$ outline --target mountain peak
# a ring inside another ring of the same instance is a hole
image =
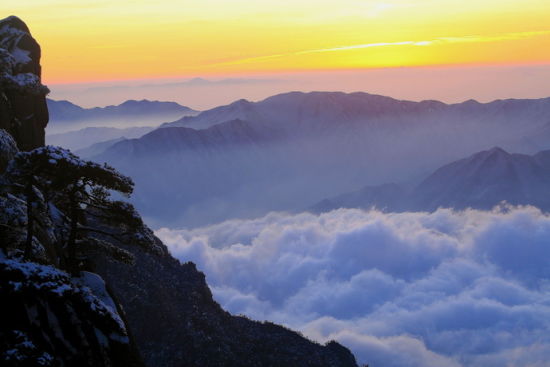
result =
[[[239,106],[247,106],[252,104],[252,102],[247,100],[248,99],[240,99],[236,101],[232,104]]]
[[[509,153],[503,149],[497,146],[494,147],[486,151],[487,154],[492,155],[496,154],[503,155],[510,155],[510,153]]]
[[[512,156],[513,155],[509,153],[503,149],[497,146],[496,146],[488,150],[480,152],[473,156],[485,159],[500,159],[498,158],[509,160]]]

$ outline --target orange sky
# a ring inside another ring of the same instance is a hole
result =
[[[382,1],[348,0],[281,0],[277,1],[221,0],[129,0],[123,1],[3,0],[0,4],[0,16],[17,15],[26,22],[43,49],[44,82],[48,84],[169,77],[214,76],[233,74],[267,73],[292,71],[440,65],[469,65],[550,64],[550,0],[475,0],[396,0]]]

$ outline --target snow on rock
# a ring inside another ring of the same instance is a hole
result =
[[[73,283],[82,287],[86,287],[90,290],[91,294],[101,301],[110,312],[112,318],[116,320],[123,329],[124,325],[117,311],[116,303],[109,294],[106,288],[105,281],[97,274],[85,271],[81,271],[79,277],[73,279]]]
[[[43,95],[48,93],[48,88],[41,84],[39,77],[31,73],[24,73],[15,75],[11,75],[8,73],[4,72],[0,74],[0,85],[3,89],[7,90],[16,91],[23,93],[35,95]]]
[[[4,129],[0,129],[0,174],[4,171],[7,166],[8,162],[17,154],[18,150],[17,145],[15,141],[11,135],[6,131]]]
[[[32,38],[28,29],[24,23],[17,17],[11,16],[0,21],[0,87],[5,90],[16,90],[20,92],[39,95],[45,95],[50,91],[40,83],[40,67],[36,65],[40,56],[40,51],[39,47],[30,46],[32,43],[29,38],[36,43]]]
[[[3,311],[0,315],[0,341],[0,365],[20,365],[53,366],[61,365],[98,366],[138,366],[137,357],[131,350],[125,325],[118,313],[116,305],[106,290],[104,281],[96,274],[85,272],[73,279],[69,274],[54,267],[30,262],[23,262],[8,257],[0,250],[0,299],[2,299]]]
[[[25,24],[18,18],[14,16],[10,16],[0,21],[0,47],[9,50],[13,57],[17,65],[22,65],[30,63],[32,61],[31,56],[31,51],[21,46],[24,42],[24,38],[28,37],[30,34],[29,30]]]
[[[48,113],[45,96],[49,93],[49,89],[41,83],[41,67],[40,63],[41,53],[40,46],[32,36],[28,28],[23,21],[14,16],[0,20],[0,128],[9,132],[14,138],[20,150],[29,150],[44,145],[45,135],[44,129],[48,122]]]

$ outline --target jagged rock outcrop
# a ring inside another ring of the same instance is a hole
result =
[[[12,136],[4,130],[0,128],[0,173],[4,172],[6,168],[8,163],[15,155],[19,151],[16,143]]]
[[[80,277],[75,278],[53,267],[8,259],[0,251],[0,294],[3,310],[0,314],[0,365],[5,366],[24,366],[133,367],[143,366],[136,352],[132,348],[125,325],[120,316],[115,303],[108,294],[100,277],[95,274],[82,272]]]
[[[48,113],[45,96],[50,91],[41,84],[41,68],[40,64],[41,50],[39,45],[31,35],[29,29],[23,21],[13,15],[0,21],[0,128],[5,129],[14,137],[20,150],[30,150],[43,145],[45,140],[45,128],[48,122]]]

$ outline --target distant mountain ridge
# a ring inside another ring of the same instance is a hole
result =
[[[168,102],[144,100],[129,100],[117,105],[112,105],[104,107],[84,108],[65,100],[56,101],[58,100],[47,99],[47,103],[50,115],[50,120],[49,131],[57,132],[55,130],[71,128],[74,130],[83,127],[89,127],[91,123],[104,121],[104,125],[98,125],[107,127],[108,123],[119,122],[133,123],[132,127],[141,125],[145,122],[150,122],[159,125],[163,122],[179,118],[186,115],[195,115],[197,111],[174,102]]]
[[[230,134],[231,127],[238,129],[242,128],[242,124],[238,126],[233,121],[240,121],[261,135],[273,134],[279,137],[290,137],[301,134],[323,133],[344,128],[367,127],[378,130],[385,130],[397,128],[411,129],[420,124],[438,123],[443,118],[453,123],[467,120],[469,125],[497,118],[504,124],[517,124],[526,119],[525,113],[535,116],[537,136],[544,135],[544,139],[550,141],[550,98],[534,99],[517,99],[497,100],[487,103],[482,103],[472,100],[454,104],[446,104],[440,101],[428,100],[417,102],[396,99],[389,97],[361,92],[350,93],[338,92],[290,92],[273,96],[258,102],[253,102],[243,99],[238,100],[230,104],[201,112],[194,116],[185,116],[178,120],[161,124],[160,128],[185,128],[197,130],[206,130],[220,124],[219,130]],[[159,137],[164,133],[155,131],[151,134]],[[126,142],[126,144],[139,144],[139,142]],[[144,140],[151,140],[151,137],[144,137]],[[209,134],[204,132],[205,137]]]
[[[320,123],[321,122],[354,122],[370,119],[390,118],[402,116],[437,116],[442,113],[460,116],[475,116],[481,120],[495,115],[504,115],[509,114],[510,119],[517,117],[518,110],[522,113],[528,108],[532,114],[540,113],[544,109],[550,124],[550,115],[547,111],[550,107],[550,98],[534,99],[515,99],[497,100],[487,103],[481,103],[474,100],[469,100],[461,103],[449,104],[434,100],[426,100],[418,102],[394,99],[390,97],[362,92],[347,93],[341,92],[289,92],[270,97],[258,102],[252,102],[242,99],[225,106],[221,106],[203,112],[195,116],[186,116],[176,121],[164,124],[160,127],[188,127],[198,129],[203,129],[219,123],[238,118],[243,120],[267,123],[277,123],[281,124],[299,121]]]
[[[160,127],[187,127],[202,129],[222,122],[229,117],[233,119],[238,118],[251,121],[267,123],[279,123],[299,121],[320,123],[333,121],[350,122],[368,117],[375,118],[387,114],[391,115],[427,111],[437,111],[446,105],[438,101],[424,101],[420,102],[402,101],[388,97],[361,92],[350,93],[336,92],[290,92],[273,96],[258,102],[252,102],[242,99],[225,106],[221,106],[204,112],[196,116],[187,116],[171,123],[165,123]]]
[[[439,208],[451,208],[459,210],[468,208],[481,209],[490,209],[503,202],[513,205],[533,205],[545,210],[550,210],[550,150],[542,151],[534,155],[511,154],[497,146],[489,150],[483,151],[445,165],[434,172],[412,190],[396,184],[389,184],[377,186],[368,186],[360,190],[320,201],[309,209],[314,212],[325,212],[340,208],[354,208],[369,209],[374,207],[384,211],[433,211]]]
[[[83,108],[71,102],[64,100],[53,100],[48,98],[47,101],[49,111],[53,120],[63,120],[84,119],[119,116],[125,117],[129,114],[156,114],[160,112],[195,113],[198,112],[186,106],[183,106],[175,102],[157,101],[153,101],[145,99],[141,100],[128,100],[118,105],[111,105],[104,107]]]

